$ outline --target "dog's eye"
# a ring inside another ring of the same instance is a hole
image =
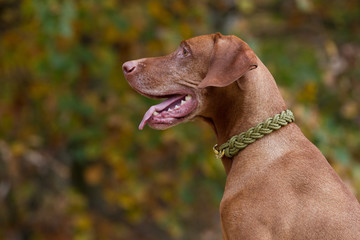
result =
[[[182,52],[184,57],[185,55],[185,57],[189,55],[190,54],[188,50],[185,48],[183,48]]]

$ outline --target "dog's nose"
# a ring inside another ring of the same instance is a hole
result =
[[[124,74],[129,74],[135,71],[135,70],[137,66],[137,62],[135,61],[127,61],[129,62],[125,62],[122,67],[123,69]]]

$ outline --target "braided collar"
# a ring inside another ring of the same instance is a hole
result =
[[[231,158],[235,156],[238,152],[257,140],[270,133],[281,128],[282,127],[287,125],[287,124],[295,121],[295,118],[293,114],[290,110],[286,110],[278,114],[273,117],[269,118],[263,122],[259,123],[257,126],[253,127],[246,131],[234,136],[229,140],[218,148],[217,144],[212,148],[217,158],[220,159],[225,155],[226,157]]]

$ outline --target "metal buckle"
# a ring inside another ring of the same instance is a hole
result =
[[[216,143],[213,148],[213,150],[217,159],[221,159],[224,155],[225,154],[224,150],[219,151],[217,148],[218,148],[218,146]]]

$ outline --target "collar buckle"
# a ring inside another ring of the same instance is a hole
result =
[[[218,148],[218,144],[215,144],[213,148],[213,150],[217,159],[220,159],[224,156],[225,152],[224,150],[219,150]]]

